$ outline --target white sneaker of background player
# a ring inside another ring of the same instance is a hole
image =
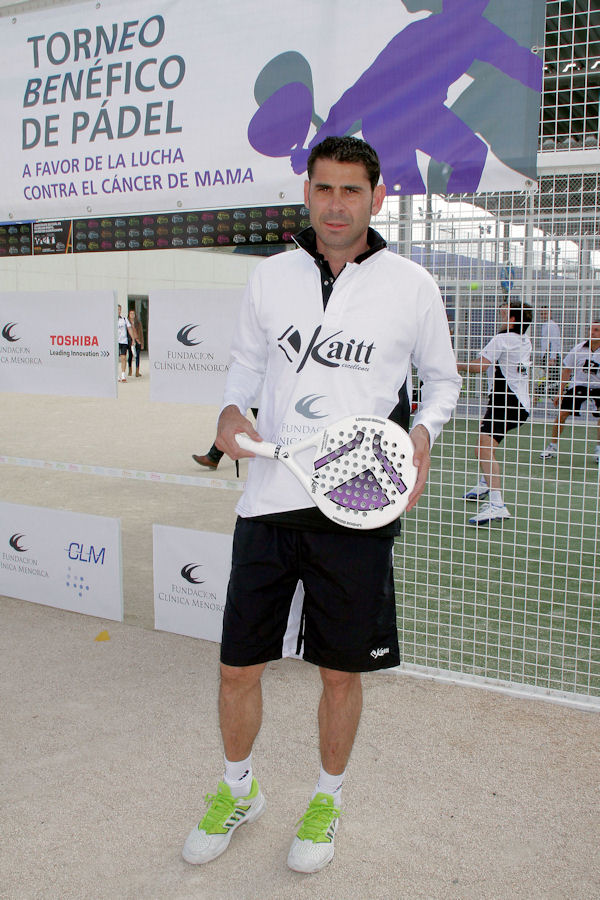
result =
[[[463,496],[464,499],[474,500],[477,499],[481,499],[487,496],[489,492],[489,487],[486,482],[479,481],[476,485],[468,490]]]
[[[546,448],[539,454],[541,459],[546,459],[550,458],[557,457],[558,453],[558,448],[552,444],[548,444]]]
[[[481,508],[477,514],[468,519],[469,524],[476,525],[484,524],[491,521],[510,518],[510,514],[505,504],[495,504],[487,501]]]

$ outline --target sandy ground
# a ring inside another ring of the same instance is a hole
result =
[[[600,719],[597,714],[389,673],[364,677],[365,709],[344,789],[344,809],[332,865],[315,877],[291,873],[284,862],[297,818],[302,814],[318,773],[316,710],[319,692],[318,672],[294,659],[271,664],[264,678],[265,720],[254,751],[256,774],[267,797],[268,809],[259,822],[238,830],[226,855],[204,867],[189,867],[179,856],[185,836],[202,814],[204,793],[214,790],[223,765],[216,713],[218,647],[214,644],[152,630],[152,523],[230,533],[237,496],[232,462],[205,476],[190,456],[206,450],[212,441],[216,410],[181,404],[149,404],[147,376],[119,386],[118,401],[2,395],[1,455],[121,467],[223,480],[229,489],[145,482],[1,464],[2,500],[118,517],[122,519],[125,622],[116,623],[0,597],[2,780],[0,886],[1,900],[136,900],[312,898],[393,898],[397,900],[557,898],[590,900],[600,896],[598,836]],[[94,640],[106,628],[110,641]]]

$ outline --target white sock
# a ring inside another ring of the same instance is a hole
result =
[[[502,494],[500,490],[490,490],[490,502],[493,504],[503,506],[503,501]]]
[[[555,441],[554,440],[550,440],[548,444],[548,448],[556,449],[557,447],[557,445]]]
[[[479,484],[483,487],[488,487],[488,484],[485,478],[485,476],[481,475],[479,482]]]
[[[224,756],[225,768],[224,781],[229,787],[233,796],[237,798],[247,796],[250,792],[252,784],[252,753],[246,759],[239,761],[230,761]]]
[[[345,770],[341,774],[331,775],[325,771],[321,764],[319,779],[315,790],[313,794],[313,798],[318,793],[324,793],[333,796],[334,800],[334,805],[339,808],[341,806],[342,786],[346,772]]]

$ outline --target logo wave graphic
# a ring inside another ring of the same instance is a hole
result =
[[[320,413],[311,409],[312,406],[320,400],[324,399],[326,395],[321,395],[311,394],[301,398],[297,402],[294,409],[301,415],[306,418],[315,420],[327,417],[328,413]]]
[[[196,346],[203,341],[195,341],[190,339],[190,335],[193,330],[200,326],[192,324],[187,324],[180,329],[177,334],[177,341],[186,346]]]
[[[11,536],[9,540],[9,544],[11,548],[18,552],[27,552],[27,548],[19,546],[19,541],[26,536],[23,534],[16,533]]]
[[[201,568],[201,565],[197,564],[187,564],[182,568],[180,573],[185,580],[192,584],[200,584],[204,583],[202,580],[195,578],[193,574],[195,570]]]
[[[20,338],[12,335],[12,329],[16,327],[17,323],[8,323],[3,327],[2,332],[2,336],[6,341],[11,342],[17,342]]]

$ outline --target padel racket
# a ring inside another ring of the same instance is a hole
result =
[[[285,445],[254,441],[244,433],[235,434],[240,447],[262,457],[279,460],[294,474],[305,488],[318,508],[331,520],[341,525],[357,529],[372,529],[388,524],[399,516],[406,507],[417,477],[417,470],[413,462],[413,445],[409,436],[401,427],[387,419],[371,416],[349,416],[336,422],[312,436],[291,445]],[[300,464],[297,457],[314,447],[316,449],[309,469]]]

